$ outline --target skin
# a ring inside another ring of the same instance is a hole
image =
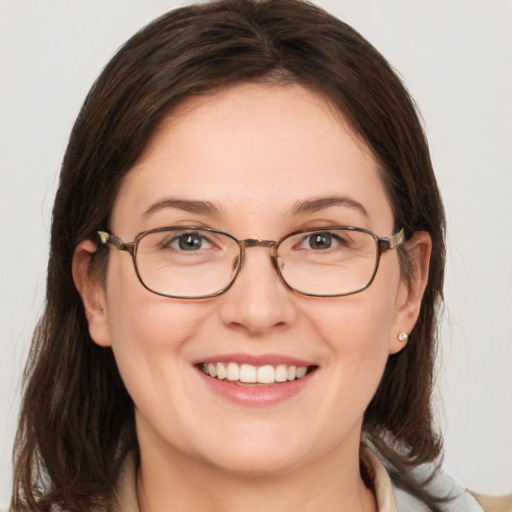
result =
[[[310,298],[293,293],[280,282],[272,266],[267,248],[252,248],[233,287],[222,296],[201,300],[176,300],[152,294],[140,285],[128,254],[111,249],[105,284],[87,273],[90,255],[96,247],[88,240],[75,250],[74,279],[82,296],[93,341],[112,348],[127,388],[134,401],[141,456],[138,484],[141,511],[188,510],[216,511],[377,510],[373,495],[363,484],[359,470],[359,446],[364,412],[376,390],[389,355],[404,348],[397,334],[411,331],[416,321],[428,273],[430,238],[421,232],[407,242],[413,263],[413,279],[406,283],[401,277],[396,250],[383,254],[374,283],[362,293],[336,298]],[[124,181],[112,212],[112,233],[128,241],[146,229],[179,224],[208,226],[226,231],[240,239],[257,238],[276,240],[294,230],[336,225],[367,227],[383,237],[393,234],[393,214],[370,149],[353,135],[341,116],[320,96],[298,85],[243,84],[184,101],[161,125],[153,140]],[[287,400],[263,407],[243,406],[211,391],[194,365],[198,361],[224,354],[264,355],[269,354],[298,357],[318,366],[301,391]],[[153,205],[169,198],[215,203],[219,211],[209,213],[166,207],[144,214]],[[301,213],[292,213],[298,203],[336,195],[351,199],[365,208],[339,204]]]

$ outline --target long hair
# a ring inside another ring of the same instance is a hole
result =
[[[436,340],[436,311],[442,297],[445,252],[443,208],[431,164],[427,143],[412,99],[385,59],[354,29],[315,6],[300,0],[222,0],[173,10],[150,24],[128,41],[108,64],[88,94],[72,132],[63,162],[53,213],[45,311],[36,329],[25,373],[25,385],[14,454],[15,462],[12,510],[46,510],[56,504],[73,511],[109,508],[121,462],[129,450],[137,450],[133,404],[121,380],[111,349],[97,346],[90,338],[81,300],[71,275],[73,253],[78,243],[88,238],[95,240],[96,229],[109,227],[109,219],[121,182],[147,146],[161,120],[183,99],[238,82],[297,83],[323,95],[345,116],[354,132],[372,148],[394,213],[396,226],[404,227],[407,237],[420,230],[429,232],[433,243],[429,278],[420,313],[406,349],[389,357],[382,381],[364,416],[363,439],[378,451],[398,484],[426,501],[436,511],[436,499],[408,475],[416,465],[439,458],[441,442],[433,427],[431,400]],[[107,251],[99,249],[92,259],[91,272],[102,273]],[[407,253],[402,249],[398,252],[406,274]]]

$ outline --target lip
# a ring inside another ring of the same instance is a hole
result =
[[[234,362],[238,364],[249,364],[254,366],[275,365],[284,364],[288,366],[306,366],[304,367],[319,366],[314,362],[278,354],[273,354],[255,355],[235,353],[230,354],[224,354],[208,357],[191,363],[196,366],[202,363],[213,363],[222,362],[220,363]]]
[[[216,395],[235,404],[250,407],[262,407],[277,404],[293,397],[300,393],[311,384],[318,369],[318,365],[306,360],[275,354],[270,354],[259,356],[244,354],[223,354],[221,355],[202,359],[195,364],[195,368],[199,376],[208,389]],[[203,372],[200,367],[203,363],[229,362],[231,361],[240,364],[249,364],[257,366],[285,364],[291,366],[304,366],[313,368],[307,375],[302,378],[292,381],[268,385],[258,384],[242,384],[229,381],[225,379],[221,380],[211,377]]]

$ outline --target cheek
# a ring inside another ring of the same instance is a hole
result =
[[[111,344],[119,370],[129,393],[136,404],[145,404],[145,407],[154,408],[158,407],[158,398],[161,394],[161,388],[167,389],[175,379],[179,379],[181,371],[180,367],[187,359],[186,355],[190,340],[194,338],[208,314],[208,308],[200,304],[186,303],[159,296],[144,289],[139,282],[119,276],[112,275],[107,288],[107,313]]]
[[[374,352],[378,353],[380,349],[387,350],[391,328],[393,321],[395,300],[393,296],[389,296],[382,300],[367,300],[371,295],[365,296],[366,291],[360,294],[338,299],[337,303],[332,303],[327,306],[323,305],[315,309],[309,308],[308,315],[315,327],[334,352],[345,352],[357,355],[368,354]]]
[[[326,349],[324,365],[333,369],[333,378],[336,382],[340,393],[360,394],[361,402],[370,401],[379,383],[389,355],[389,349],[397,298],[397,286],[387,282],[388,286],[374,286],[356,295],[344,297],[324,303],[311,304],[306,313],[314,329],[318,334]]]
[[[133,298],[124,298],[108,309],[108,316],[113,347],[120,349],[130,346],[137,346],[143,351],[157,350],[161,348],[170,346],[179,347],[185,339],[191,336],[198,326],[200,318],[178,304],[169,303],[169,299],[165,302],[160,302],[158,298],[148,297],[140,301]]]
[[[173,345],[178,346],[196,329],[200,321],[197,308],[190,307],[190,303],[181,302],[157,295],[145,289],[136,276],[130,261],[118,259],[111,266],[108,271],[106,294],[108,322],[112,344],[115,352],[129,351],[137,351],[142,355],[158,349],[163,346]]]

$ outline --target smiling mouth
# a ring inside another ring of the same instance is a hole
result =
[[[270,365],[256,366],[248,364],[239,364],[235,362],[224,363],[218,362],[216,363],[202,363],[197,366],[205,375],[220,380],[226,380],[236,384],[247,385],[259,385],[280,384],[293,381],[304,378],[308,374],[316,368],[316,366],[297,366],[281,364],[279,365]]]

